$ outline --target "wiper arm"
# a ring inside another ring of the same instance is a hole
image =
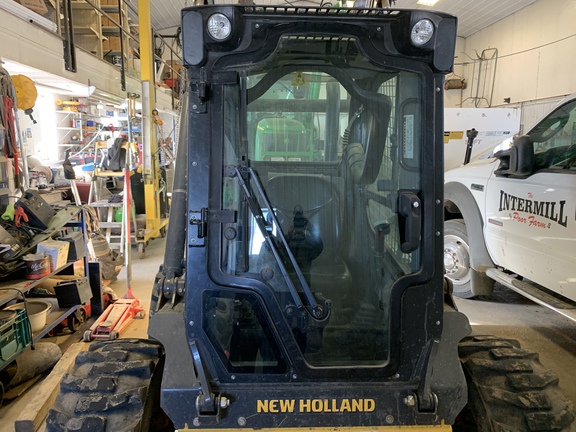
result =
[[[259,229],[275,258],[297,307],[300,309],[304,308],[301,298],[281,258],[276,244],[272,235],[272,230],[267,227],[265,223],[265,219],[261,208],[251,194],[242,174],[247,172],[253,180],[260,195],[269,211],[269,215],[278,228],[278,234],[294,269],[312,312],[312,317],[316,319],[325,319],[329,312],[329,302],[326,302],[324,309],[319,306],[293,254],[288,245],[286,238],[274,213],[273,209],[257,176],[251,167],[235,167],[236,174],[248,205],[254,216]]]

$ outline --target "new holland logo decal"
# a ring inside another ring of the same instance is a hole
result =
[[[373,412],[376,407],[375,399],[302,399],[298,400],[294,399],[272,399],[268,400],[257,400],[257,413],[329,413],[352,412]]]

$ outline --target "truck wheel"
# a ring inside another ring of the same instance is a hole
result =
[[[552,371],[546,370],[540,362],[536,352],[520,348],[519,342],[515,340],[497,338],[493,336],[477,336],[465,338],[459,345],[459,353],[468,385],[468,403],[457,419],[453,429],[456,432],[536,431],[572,431],[576,412],[572,403],[565,398],[558,386],[558,377]]]
[[[91,344],[89,350],[79,354],[72,369],[62,380],[59,393],[46,419],[46,428],[47,432],[82,431],[122,432],[173,431],[173,426],[159,406],[160,387],[164,362],[162,346],[154,341],[133,339],[121,339],[113,341],[102,341]]]
[[[471,254],[465,222],[462,218],[445,221],[444,226],[444,265],[446,276],[453,283],[453,294],[458,297],[463,298],[472,298],[479,294],[491,294],[494,281],[484,274],[471,268],[470,264],[471,260]]]

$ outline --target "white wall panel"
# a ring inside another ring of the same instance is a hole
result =
[[[576,92],[576,58],[573,54],[576,50],[576,0],[539,0],[529,6],[466,38],[464,45],[464,52],[472,57],[488,48],[497,48],[499,53],[492,106],[506,106],[502,99],[510,97],[512,104],[557,97]],[[462,65],[462,74],[470,81],[472,78],[472,64]],[[464,99],[474,95],[476,89],[474,82],[469,82],[468,88],[464,93]],[[458,106],[453,97],[448,97],[445,106]],[[456,62],[460,63],[467,56],[459,54]],[[467,100],[463,106],[473,106],[472,100]]]

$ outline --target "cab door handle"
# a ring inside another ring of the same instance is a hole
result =
[[[411,253],[419,247],[421,238],[422,216],[421,202],[415,191],[409,190],[399,191],[398,202],[398,209],[400,236],[400,248],[403,253]]]

